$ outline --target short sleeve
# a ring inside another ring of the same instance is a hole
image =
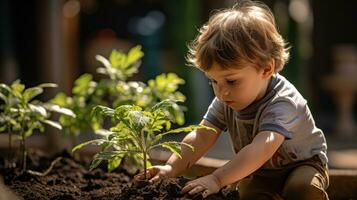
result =
[[[222,130],[225,130],[226,128],[226,122],[224,112],[224,104],[220,101],[219,101],[217,97],[215,97],[209,107],[203,118]]]
[[[267,106],[264,110],[261,115],[260,120],[258,131],[273,131],[279,133],[283,135],[288,139],[293,138],[293,134],[297,128],[297,126],[300,122],[297,106],[293,102],[287,101],[279,101]]]

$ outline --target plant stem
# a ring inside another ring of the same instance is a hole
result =
[[[144,176],[146,180],[147,178],[147,166],[146,162],[147,164],[147,159],[146,154],[147,153],[143,152],[143,156],[144,160],[143,158],[144,164],[143,162],[144,166]]]
[[[12,133],[10,129],[10,124],[8,124],[8,125],[7,129],[8,127],[9,141],[9,147],[8,160],[10,164],[12,161],[12,157],[11,159],[12,155]]]
[[[60,161],[62,158],[63,157],[59,157],[57,158],[53,161],[51,163],[49,168],[43,172],[39,172],[31,170],[27,170],[27,172],[33,175],[40,176],[45,176],[50,173],[56,163]]]
[[[25,172],[26,168],[26,156],[27,158],[26,148],[25,137],[23,136],[22,135],[21,142],[22,155],[23,161],[22,159],[23,164],[22,162],[23,165],[22,172]]]
[[[142,148],[143,152],[144,170],[144,175],[146,180],[147,178],[147,164],[146,166],[147,160],[146,153],[147,151],[146,146],[146,142],[144,134],[144,131],[142,131],[141,134]]]

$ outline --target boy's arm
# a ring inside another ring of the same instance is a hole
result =
[[[262,131],[253,139],[252,143],[246,146],[239,151],[234,157],[234,158],[223,166],[219,168],[211,174],[189,182],[186,185],[183,189],[184,192],[188,192],[192,194],[203,191],[203,196],[205,197],[213,193],[217,193],[222,186],[228,185],[242,179],[255,171],[259,168],[270,158],[271,158],[283,142],[285,137],[279,133],[268,131]]]
[[[213,172],[213,175],[216,176],[222,186],[230,184],[242,179],[255,171],[259,168],[268,160],[269,160],[282,144],[285,138],[282,134],[270,131],[263,131],[256,136],[253,140],[252,143],[246,146],[238,152],[234,158],[229,162],[220,168]]]
[[[182,159],[177,156],[178,155],[173,154],[168,160],[166,164],[172,166],[172,172],[171,176],[175,176],[179,175],[187,169],[189,168],[208,151],[210,147],[212,147],[218,138],[222,130],[216,127],[206,120],[202,120],[200,124],[216,129],[216,133],[210,130],[204,129],[198,129],[186,135],[182,142],[188,143],[194,147],[194,151],[190,148],[182,144],[182,149],[181,153]]]

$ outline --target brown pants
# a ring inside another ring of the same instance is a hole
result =
[[[292,164],[279,170],[259,170],[249,177],[241,180],[238,184],[238,188],[240,196],[240,200],[283,200],[281,199],[290,200],[328,200],[328,196],[326,192],[329,182],[328,171],[327,167],[322,164],[320,159],[315,155],[313,158],[297,163]]]

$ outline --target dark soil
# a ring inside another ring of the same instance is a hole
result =
[[[183,177],[166,179],[153,183],[149,183],[144,181],[137,183],[133,183],[132,179],[134,175],[121,168],[109,174],[105,169],[104,165],[91,171],[88,171],[88,163],[81,161],[74,160],[67,152],[63,152],[51,159],[37,153],[30,153],[28,160],[28,169],[39,171],[44,171],[57,156],[64,157],[61,161],[55,165],[51,172],[46,176],[42,177],[20,172],[19,168],[11,169],[6,169],[3,167],[4,159],[0,160],[0,172],[3,177],[5,184],[16,194],[22,197],[26,200],[89,200],[126,200],[130,199],[143,200],[156,199],[154,200],[169,199],[178,199],[182,200],[189,199],[202,199],[201,193],[193,196],[181,192],[182,188],[189,179]],[[238,192],[232,191],[228,188],[224,188],[218,193],[205,198],[208,199],[221,199],[223,200],[238,199]]]

